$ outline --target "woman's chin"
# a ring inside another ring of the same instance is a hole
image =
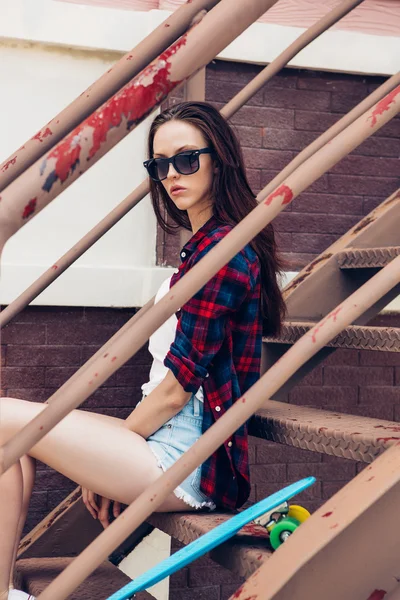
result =
[[[193,203],[190,201],[186,199],[175,199],[173,200],[175,205],[178,209],[183,211],[187,210],[191,207]]]

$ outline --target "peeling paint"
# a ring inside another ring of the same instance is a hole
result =
[[[338,313],[342,310],[343,306],[340,306],[330,313],[328,315],[325,319],[320,322],[320,324],[315,327],[314,332],[312,335],[312,339],[313,343],[316,343],[316,338],[317,334],[326,324],[329,320],[333,317],[334,322],[336,322]]]
[[[352,233],[353,235],[360,232],[361,231],[371,223],[372,223],[375,221],[375,217],[371,216],[364,218],[353,230]]]
[[[371,127],[374,127],[377,123],[378,120],[377,117],[382,115],[382,114],[390,109],[390,107],[394,102],[396,97],[400,92],[400,86],[398,86],[389,93],[376,104],[375,108],[370,115],[367,120],[371,120]]]
[[[36,206],[37,202],[37,198],[36,197],[32,199],[31,199],[25,207],[23,211],[22,216],[23,219],[27,219],[34,213]]]
[[[119,127],[124,121],[128,131],[137,123],[151,113],[153,109],[163,101],[174,87],[181,82],[170,80],[170,59],[180,48],[186,44],[187,33],[172,45],[119,92],[111,98],[61,141],[45,158],[41,170],[43,174],[49,160],[53,159],[55,163],[51,172],[47,174],[46,179],[42,187],[45,191],[50,192],[54,184],[58,181],[62,183],[74,172],[81,159],[82,148],[81,140],[84,133],[88,128],[92,130],[92,146],[88,152],[87,160],[93,158],[107,140],[107,136],[111,129]]]
[[[391,426],[377,425],[373,427],[376,428],[382,429],[393,432],[400,432],[400,426]]]
[[[382,599],[386,596],[387,592],[383,590],[380,590],[376,589],[368,598],[367,600],[384,600]]]
[[[49,136],[53,135],[53,134],[49,127],[46,127],[42,134],[42,130],[41,130],[32,137],[32,140],[36,140],[42,143],[45,138]]]
[[[17,160],[17,156],[14,157],[6,162],[2,167],[1,169],[4,173],[10,166],[15,165],[15,164]]]
[[[288,204],[292,201],[294,196],[293,192],[289,186],[283,184],[277,188],[272,194],[270,194],[264,202],[265,205],[269,206],[275,198],[283,197],[282,205]]]

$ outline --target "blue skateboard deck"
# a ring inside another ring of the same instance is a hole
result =
[[[237,533],[240,529],[251,521],[274,509],[309,487],[317,480],[313,477],[308,477],[286,487],[239,513],[213,529],[144,573],[106,599],[109,600],[129,600],[136,592],[145,590],[157,583],[224,542]]]

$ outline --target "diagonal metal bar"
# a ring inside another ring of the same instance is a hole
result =
[[[3,446],[3,455],[0,461],[0,472],[4,471],[44,436],[50,429],[73,409],[77,407],[146,342],[148,338],[161,324],[184,304],[247,243],[293,200],[302,191],[391,118],[400,111],[400,85],[370,110],[358,119],[328,145],[323,148],[299,167],[296,172],[262,202],[244,219],[174,286],[172,290],[142,316],[129,331],[129,335],[121,335],[100,358],[93,361],[91,369],[85,369],[81,377],[77,377],[75,384],[53,394],[48,408],[39,415]]]
[[[335,7],[305,31],[262,71],[253,79],[251,83],[241,90],[220,112],[228,119],[236,112],[247,102],[251,99],[254,94],[253,89],[258,89],[274,75],[280,71],[285,66],[304,48],[317,38],[334,24],[365,0],[345,0]],[[365,106],[361,113],[370,108]]]
[[[359,316],[400,281],[400,257],[398,257],[360,288],[305,335],[254,385],[208,430],[200,438],[162,477],[144,491],[123,513],[123,519],[119,518],[115,521],[66,568],[46,589],[37,600],[51,600],[56,593],[59,600],[66,598],[107,556],[111,550],[125,539],[127,532],[136,529],[163,501],[172,490],[214,451],[265,402],[264,398],[270,398],[293,373],[345,327]]]
[[[378,600],[400,598],[397,593],[392,596],[390,592],[398,588],[398,569],[400,514],[395,510],[400,500],[400,446],[397,442],[333,496],[308,519],[294,536],[275,553],[231,596],[231,600],[290,600],[294,599],[355,600]],[[371,553],[371,539],[374,545]]]
[[[108,71],[103,75],[60,113],[56,116],[21,147],[0,165],[0,193],[25,170],[44,154],[109,98],[125,85],[187,30],[193,20],[200,11],[212,9],[220,0],[194,0],[181,6],[132,50],[126,54]]]
[[[147,195],[149,188],[147,180],[140,184],[137,188],[97,225],[90,231],[71,249],[61,257],[30,286],[0,313],[0,328],[6,324],[55,280],[105,233]],[[288,176],[297,166],[321,147],[354,120],[400,83],[400,73],[389,79],[337,123],[315,141],[298,156],[303,156],[300,161],[296,157],[286,168]],[[283,65],[282,53],[221,110],[222,114],[229,118],[270,79]],[[326,28],[332,24],[331,13],[335,13],[335,22],[347,11],[350,3],[346,1],[317,23],[317,33],[322,27],[322,21],[327,21]],[[304,46],[303,34],[292,45],[294,49],[288,60]],[[262,192],[266,194],[273,189],[273,182],[278,181],[277,185],[283,181],[278,175]],[[241,96],[240,103],[237,97]],[[342,11],[338,10],[343,7]]]
[[[354,320],[398,282],[400,256],[374,277],[307,334],[246,393],[246,397],[236,403],[185,455],[185,460],[179,460],[163,477],[150,487],[125,511],[123,522],[119,519],[101,535],[97,541],[86,549],[79,560],[66,570],[42,595],[41,600],[51,600],[56,589],[60,600],[107,555],[111,547],[126,536],[126,526],[134,530],[194,468],[205,460],[238,426],[249,418],[262,403],[264,397],[270,397],[282,383],[345,326]],[[400,87],[390,94],[335,138],[329,146],[322,149],[310,160],[303,164],[285,183],[262,202],[199,263],[188,272],[161,301],[154,306],[137,323],[135,341],[117,343],[118,351],[114,356],[109,356],[99,373],[97,387],[108,376],[111,362],[117,367],[135,352],[137,343],[155,329],[190,297],[297,195],[328,169],[386,122],[400,110]],[[2,448],[3,452],[1,463],[4,470],[37,441],[65,414],[75,405],[79,405],[82,390],[78,381],[72,393],[70,388],[66,391],[62,409],[54,401],[41,415],[42,419],[34,419],[25,429]],[[272,383],[264,390],[265,377]],[[71,570],[76,576],[73,583],[70,579]],[[86,390],[90,381],[85,380],[83,384]],[[53,422],[47,418],[53,414]],[[39,426],[44,428],[38,435]]]
[[[250,25],[255,20],[260,6],[263,13],[278,0],[260,0],[258,5],[253,2],[245,5],[241,4],[235,11],[225,12],[226,0],[222,0],[209,13],[130,82],[94,112],[52,149],[23,173],[3,191],[0,206],[0,249],[14,233],[94,164],[159,106],[169,93],[212,59]],[[235,21],[232,17],[233,13],[239,17]]]
[[[293,171],[314,154],[322,147],[329,142],[355,120],[359,117],[381,98],[374,98],[374,94],[371,94],[356,106],[303,150],[295,156],[295,158],[262,190],[265,195],[271,192],[285,180],[285,178],[290,176]],[[387,80],[379,89],[383,95],[387,95],[400,84],[400,71]]]

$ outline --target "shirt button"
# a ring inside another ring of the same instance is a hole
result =
[[[220,406],[216,406],[215,409],[216,412],[220,412],[221,411],[221,407]]]
[[[181,252],[181,257],[184,258],[186,257],[186,252],[182,251],[184,252]]]
[[[229,441],[228,443],[228,447],[232,447],[232,441]]]

